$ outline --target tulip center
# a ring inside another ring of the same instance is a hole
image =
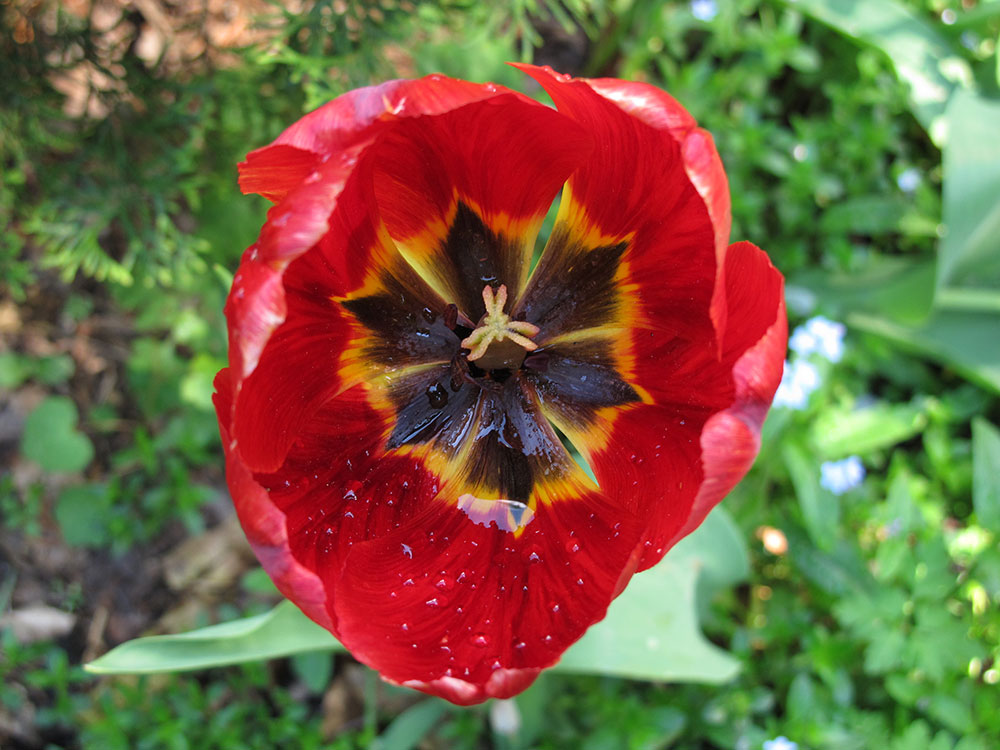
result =
[[[471,350],[466,358],[484,370],[505,369],[516,369],[521,366],[528,351],[534,351],[538,346],[529,338],[539,333],[539,328],[529,322],[513,320],[503,310],[507,300],[507,290],[505,285],[501,285],[495,292],[490,285],[485,285],[482,294],[486,312],[472,333],[461,342],[462,347]]]

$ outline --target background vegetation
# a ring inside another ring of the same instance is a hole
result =
[[[1000,2],[984,0],[727,0],[299,1],[279,7],[260,0],[10,1],[0,4],[0,517],[0,746],[15,748],[409,748],[791,748],[857,748],[986,750],[1000,735],[1000,399],[1000,105],[998,101]],[[786,272],[794,338],[782,404],[768,420],[763,453],[749,477],[725,502],[750,556],[747,579],[712,596],[701,611],[704,632],[740,662],[740,674],[723,685],[638,682],[609,677],[546,675],[517,702],[462,710],[377,685],[350,657],[315,654],[177,676],[97,678],[78,666],[124,640],[265,612],[277,599],[245,547],[227,506],[210,379],[226,360],[222,303],[239,254],[256,237],[266,205],[236,191],[235,163],[311,108],[359,84],[435,71],[527,88],[510,59],[532,59],[565,72],[649,80],[669,90],[714,134],[729,174],[736,238],[753,240]]]

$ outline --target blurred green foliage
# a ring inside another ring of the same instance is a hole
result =
[[[125,41],[109,46],[107,28],[52,3],[2,5],[0,100],[0,290],[29,313],[50,320],[58,351],[0,353],[0,387],[41,390],[16,449],[20,459],[47,472],[39,479],[0,478],[0,510],[6,528],[33,539],[52,518],[68,545],[117,559],[174,526],[197,532],[222,480],[210,380],[226,360],[222,304],[239,254],[255,238],[267,204],[237,193],[234,164],[311,108],[359,84],[435,71],[527,88],[504,60],[535,59],[574,73],[649,80],[671,91],[715,137],[730,177],[735,238],[753,240],[786,272],[793,324],[818,311],[848,323],[847,355],[836,364],[812,357],[821,382],[803,410],[778,409],[770,417],[757,467],[725,503],[752,547],[751,583],[714,598],[704,615],[707,633],[741,662],[742,674],[725,686],[649,685],[608,678],[547,675],[517,700],[520,728],[501,732],[486,706],[462,711],[430,701],[398,714],[375,716],[325,741],[318,706],[325,668],[293,663],[291,681],[260,665],[212,671],[195,678],[96,681],[71,664],[58,640],[24,646],[3,631],[0,706],[15,714],[26,702],[47,706],[34,717],[41,747],[367,747],[381,729],[383,749],[428,732],[449,748],[755,748],[781,734],[807,749],[986,750],[1000,733],[996,696],[1000,653],[1000,467],[997,257],[998,94],[1000,2],[985,0],[828,1],[722,0],[704,4],[650,0],[331,2],[294,14],[276,7],[253,22],[270,33],[243,48],[182,60],[139,57],[136,42],[148,19],[132,7],[113,26]],[[93,387],[94,373],[67,341],[105,327],[116,345],[103,356],[112,388]],[[822,484],[820,464],[859,453],[869,474],[861,486],[837,496]],[[82,69],[100,72],[82,85],[83,107],[73,111],[60,77]],[[74,592],[58,591],[70,610]]]

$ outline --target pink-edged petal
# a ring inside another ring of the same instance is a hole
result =
[[[578,437],[602,488],[612,496],[623,498],[628,509],[648,519],[640,570],[655,564],[675,542],[694,529],[747,471],[759,449],[760,429],[781,375],[787,335],[782,278],[762,251],[747,242],[730,246],[726,258],[726,297],[731,314],[722,341],[721,359],[716,358],[717,347],[704,342],[697,346],[680,346],[645,359],[636,367],[634,384],[649,396],[651,403],[629,405],[618,412],[605,415]]]
[[[215,380],[216,393],[213,399],[219,420],[221,437],[226,457],[226,476],[237,515],[253,551],[280,591],[297,605],[310,618],[327,629],[333,629],[333,622],[326,606],[327,596],[320,579],[314,572],[301,565],[292,553],[285,515],[274,506],[265,490],[254,480],[251,472],[243,463],[230,438],[229,427],[233,399],[234,373],[228,368],[220,371]]]

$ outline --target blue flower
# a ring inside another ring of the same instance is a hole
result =
[[[836,495],[840,495],[860,485],[864,480],[866,472],[860,458],[855,454],[840,461],[830,462],[824,462],[821,466],[821,477],[820,482],[821,486],[831,491]]]
[[[920,184],[921,180],[920,172],[916,168],[910,167],[898,175],[897,180],[898,187],[904,192],[909,193],[913,193]]]
[[[763,741],[763,750],[798,750],[798,744],[782,735],[770,740]]]
[[[692,14],[696,19],[707,22],[713,20],[718,13],[718,9],[715,0],[692,0],[690,6]]]
[[[781,406],[796,410],[801,410],[807,407],[809,396],[820,386],[820,377],[817,368],[809,361],[797,358],[794,362],[785,362],[783,375],[773,402],[775,406]]]
[[[802,326],[796,327],[789,341],[789,346],[791,350],[802,356],[807,356],[813,353],[817,353],[834,363],[839,362],[843,355],[844,349],[843,338],[846,332],[846,327],[841,323],[833,321],[821,316],[817,316],[810,319]]]

